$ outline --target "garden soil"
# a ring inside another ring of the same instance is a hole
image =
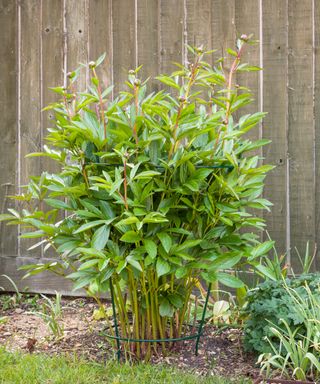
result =
[[[94,311],[98,309],[96,305],[91,299],[76,298],[62,299],[63,315],[60,323],[64,328],[64,337],[56,342],[52,337],[51,333],[44,321],[33,312],[41,310],[41,298],[31,306],[28,302],[16,303],[13,307],[6,309],[1,308],[4,296],[0,296],[0,345],[5,347],[9,351],[22,351],[26,353],[65,354],[76,354],[92,361],[104,362],[108,359],[114,358],[114,351],[112,346],[105,336],[101,335],[105,328],[105,321],[95,319]],[[207,324],[201,341],[198,356],[194,355],[195,340],[176,343],[175,347],[165,356],[158,356],[153,358],[152,363],[157,364],[163,363],[204,376],[218,375],[236,378],[242,376],[252,378],[258,377],[259,369],[254,365],[255,357],[244,352],[241,341],[242,337],[241,329],[223,329]]]

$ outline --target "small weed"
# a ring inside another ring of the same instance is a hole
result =
[[[62,316],[62,310],[61,299],[62,295],[56,291],[55,299],[51,299],[42,294],[41,297],[45,300],[42,304],[42,311],[32,312],[34,314],[44,320],[46,324],[51,332],[54,339],[58,340],[64,337],[64,326],[60,323]]]

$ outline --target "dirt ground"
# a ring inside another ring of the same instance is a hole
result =
[[[10,351],[23,351],[27,353],[44,353],[48,354],[75,353],[88,359],[101,362],[114,357],[114,350],[106,337],[101,334],[105,327],[105,321],[95,320],[94,311],[98,307],[91,299],[75,298],[62,299],[63,315],[60,323],[64,329],[64,337],[57,341],[53,340],[51,333],[43,319],[33,313],[38,311],[43,299],[33,300],[32,305],[27,302],[16,303],[12,308],[5,308],[2,301],[4,296],[0,296],[0,344]],[[253,378],[259,376],[259,370],[254,364],[255,358],[245,353],[242,348],[241,339],[242,335],[240,329],[228,329],[222,331],[211,325],[207,325],[204,330],[204,334],[201,339],[198,357],[194,355],[195,341],[182,342],[167,356],[154,358],[153,363],[165,363],[203,375],[221,375],[231,377],[243,376]]]

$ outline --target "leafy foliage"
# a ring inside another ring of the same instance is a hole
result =
[[[247,297],[247,305],[243,311],[243,315],[248,317],[244,325],[245,336],[244,341],[245,348],[250,351],[256,351],[260,353],[273,352],[269,342],[274,343],[276,348],[278,347],[278,340],[271,328],[270,323],[285,332],[287,326],[293,333],[299,326],[299,334],[306,335],[305,319],[298,307],[294,298],[291,293],[287,288],[294,291],[303,301],[308,302],[309,293],[304,286],[307,283],[311,293],[320,298],[319,283],[320,285],[320,274],[310,274],[283,280],[273,281],[267,281],[259,285],[254,289],[248,292]]]
[[[299,315],[302,320],[302,325],[291,328],[285,320],[281,319],[285,329],[280,328],[274,324],[270,324],[270,330],[272,334],[279,342],[278,350],[269,339],[267,339],[272,349],[272,353],[264,353],[260,355],[258,361],[261,365],[261,370],[266,372],[270,376],[271,368],[275,368],[277,372],[281,371],[281,375],[295,379],[302,380],[316,380],[320,378],[320,342],[319,338],[320,334],[320,284],[314,293],[307,283],[303,286],[304,294],[303,296],[294,289],[285,286],[286,292],[293,301],[295,312]]]
[[[189,48],[194,62],[188,66],[178,65],[178,70],[171,75],[161,75],[156,78],[166,86],[166,90],[148,94],[147,85],[138,78],[139,69],[129,71],[126,91],[121,92],[114,100],[110,99],[112,87],[104,89],[95,69],[104,59],[89,63],[90,85],[86,91],[76,92],[74,88],[78,70],[69,74],[69,86],[52,88],[63,99],[47,107],[55,112],[55,126],[50,128],[44,152],[29,155],[49,157],[60,165],[62,171],[55,173],[44,172],[40,177],[32,178],[23,195],[16,198],[27,203],[21,212],[11,210],[0,218],[28,229],[21,237],[41,239],[34,247],[54,248],[61,257],[58,262],[26,266],[28,276],[47,270],[73,279],[75,289],[84,288],[96,298],[108,289],[110,278],[115,288],[116,302],[123,334],[137,338],[164,338],[169,325],[170,336],[181,334],[191,293],[200,277],[209,282],[218,281],[227,286],[237,288],[242,287],[242,281],[233,274],[223,271],[238,268],[247,263],[258,266],[258,259],[272,247],[272,242],[260,243],[252,230],[264,228],[264,220],[251,213],[250,208],[269,209],[270,203],[261,197],[265,175],[273,166],[260,164],[260,158],[251,152],[270,142],[263,139],[253,142],[246,138],[246,133],[258,125],[265,114],[260,112],[234,118],[234,113],[252,101],[249,89],[233,85],[233,76],[239,71],[254,71],[258,69],[241,62],[241,55],[249,38],[245,36],[237,41],[237,51],[231,51],[234,61],[228,74],[221,60],[213,67],[203,60],[205,53],[202,48]],[[134,316],[132,322],[128,315],[128,307]],[[138,344],[136,351],[139,358],[141,349]]]

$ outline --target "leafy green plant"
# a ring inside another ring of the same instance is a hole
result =
[[[303,256],[301,256],[299,251],[296,247],[294,248],[301,267],[298,271],[294,271],[292,267],[287,263],[286,257],[286,253],[282,254],[278,253],[274,244],[272,250],[272,255],[265,255],[261,257],[259,263],[256,267],[257,274],[264,279],[269,279],[275,281],[279,280],[281,281],[288,276],[291,275],[295,276],[296,273],[305,274],[310,273],[317,251],[317,247],[315,244],[314,250],[311,254],[310,251],[309,240],[306,244],[305,252]],[[270,236],[269,239],[271,241]]]
[[[243,35],[237,42],[236,50],[228,50],[234,60],[229,71],[224,68],[222,59],[213,67],[204,61],[204,56],[212,53],[199,48],[189,48],[192,63],[186,66],[180,65],[172,75],[161,75],[156,78],[167,88],[159,92],[147,94],[147,84],[138,78],[139,68],[129,71],[127,90],[119,93],[114,100],[110,99],[112,86],[105,89],[96,72],[104,57],[89,63],[90,85],[87,90],[75,91],[75,85],[79,70],[68,74],[69,86],[53,88],[62,100],[49,106],[55,113],[54,127],[50,129],[44,151],[30,156],[45,156],[59,163],[62,171],[55,173],[44,172],[40,177],[33,177],[22,195],[16,198],[27,206],[20,212],[12,209],[0,218],[21,226],[27,230],[21,237],[40,239],[33,247],[55,248],[61,260],[45,264],[33,264],[25,267],[28,277],[46,270],[73,279],[75,289],[83,288],[99,301],[100,294],[113,286],[122,337],[139,339],[161,339],[181,336],[186,331],[184,324],[193,290],[201,278],[208,282],[220,283],[233,288],[243,287],[243,282],[229,269],[237,269],[249,263],[256,267],[258,259],[272,247],[272,242],[261,243],[251,229],[264,229],[264,220],[247,211],[251,208],[269,209],[270,203],[261,197],[265,176],[272,166],[259,164],[260,157],[251,152],[270,142],[264,139],[253,142],[246,137],[246,133],[258,124],[266,114],[260,112],[234,117],[235,112],[252,101],[250,90],[234,84],[235,73],[261,70],[240,61],[246,45],[251,43],[250,37]],[[157,351],[159,344],[138,344],[130,346],[130,352],[138,358],[149,358],[153,350]]]
[[[34,314],[43,319],[50,330],[53,336],[56,340],[63,338],[64,334],[64,328],[61,323],[62,313],[62,308],[61,301],[62,295],[56,291],[55,299],[54,300],[44,295],[41,295],[44,301],[42,304],[42,311],[32,312]]]
[[[272,368],[281,372],[281,376],[283,375],[290,378],[301,380],[308,380],[306,379],[316,380],[320,378],[320,284],[316,290],[316,293],[311,290],[307,283],[303,288],[304,290],[304,295],[299,294],[297,291],[287,286],[285,288],[288,295],[293,300],[294,310],[303,320],[302,325],[298,325],[292,330],[285,319],[280,319],[284,326],[281,328],[271,323],[270,328],[273,337],[277,339],[280,347],[276,348],[269,338],[267,338],[273,352],[260,355],[258,362],[261,366],[261,370],[269,376]]]
[[[244,323],[244,345],[247,351],[256,351],[260,353],[273,352],[269,342],[273,342],[276,349],[278,348],[279,341],[270,328],[271,323],[285,331],[284,323],[294,332],[297,327],[300,327],[299,333],[306,334],[305,319],[298,307],[291,292],[293,290],[302,300],[309,301],[309,295],[304,286],[308,283],[308,289],[315,295],[320,297],[320,293],[318,288],[320,283],[320,274],[309,274],[276,281],[269,280],[259,285],[254,289],[248,292],[247,297],[247,303],[242,312],[242,314],[246,319]],[[290,291],[286,288],[289,287]]]
[[[2,274],[1,276],[8,280],[10,284],[13,288],[15,292],[15,294],[11,295],[4,295],[0,298],[0,302],[4,310],[15,307],[21,303],[23,299],[23,295],[20,292],[16,284],[15,283],[8,275]],[[1,290],[4,290],[4,288],[0,287]]]

